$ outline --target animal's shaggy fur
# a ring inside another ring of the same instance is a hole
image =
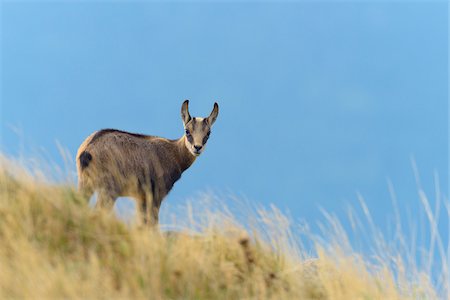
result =
[[[129,196],[137,199],[144,223],[154,224],[158,222],[159,209],[162,201],[185,170],[189,168],[204,148],[209,136],[211,127],[218,115],[218,106],[216,102],[209,118],[191,118],[188,111],[188,100],[182,104],[182,117],[185,128],[185,134],[180,139],[174,140],[153,136],[131,133],[113,129],[105,129],[92,133],[79,147],[77,155],[77,167],[80,191],[88,198],[96,191],[98,192],[97,207],[112,208],[116,199],[121,196]]]

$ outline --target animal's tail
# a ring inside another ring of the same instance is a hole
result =
[[[83,151],[79,156],[79,158],[78,158],[80,163],[81,169],[82,170],[88,167],[92,159],[92,155],[88,152],[87,151]]]

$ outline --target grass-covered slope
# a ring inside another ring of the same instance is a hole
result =
[[[382,264],[374,266],[368,264],[357,254],[340,250],[339,244],[332,251],[317,247],[315,259],[307,259],[283,231],[279,228],[247,232],[232,220],[216,221],[224,216],[210,216],[211,223],[202,226],[196,234],[178,233],[164,234],[152,229],[125,225],[112,214],[94,211],[76,192],[71,185],[56,185],[39,180],[7,162],[2,162],[0,172],[0,299],[22,298],[39,299],[73,298],[138,299],[386,299],[432,298],[437,297],[425,277],[418,282],[410,282],[398,275]]]

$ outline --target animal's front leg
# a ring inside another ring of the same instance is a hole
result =
[[[150,221],[151,225],[158,225],[159,219],[159,207],[154,205],[153,205],[150,214],[151,212],[151,219]]]
[[[153,196],[153,195],[149,193],[141,198],[139,208],[143,224],[152,227],[156,225],[158,225],[159,207],[154,205]]]
[[[140,200],[139,206],[140,210],[140,216],[143,224],[145,225],[149,223],[150,216],[148,208],[148,203],[147,198],[146,196],[142,196],[139,200]]]
[[[159,205],[154,201],[155,197],[153,194],[149,193],[142,199],[141,204],[141,213],[142,219],[144,224],[151,226],[154,226],[158,224],[159,216]]]

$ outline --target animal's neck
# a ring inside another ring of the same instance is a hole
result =
[[[182,173],[192,165],[196,158],[187,148],[185,142],[185,136],[184,136],[179,139],[175,141],[178,150],[179,156],[179,164],[181,168]]]

